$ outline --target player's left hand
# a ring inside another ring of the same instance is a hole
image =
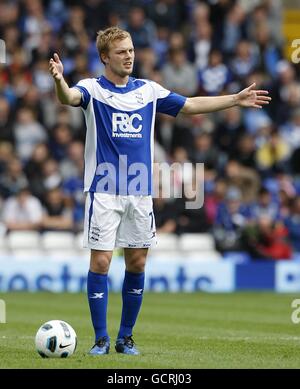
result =
[[[237,97],[237,105],[241,107],[256,108],[262,108],[262,104],[263,105],[269,104],[271,97],[267,96],[269,92],[265,90],[255,90],[256,83],[253,83],[253,84],[243,90],[236,95]]]

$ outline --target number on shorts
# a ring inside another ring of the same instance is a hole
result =
[[[150,228],[152,232],[154,220],[154,215],[152,210],[149,214],[149,215],[151,219],[151,227]]]

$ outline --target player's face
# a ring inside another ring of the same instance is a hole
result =
[[[128,76],[132,73],[134,60],[134,49],[132,41],[129,37],[125,39],[113,41],[110,45],[110,49],[106,58],[106,64],[109,69],[114,73],[120,77],[124,77]]]

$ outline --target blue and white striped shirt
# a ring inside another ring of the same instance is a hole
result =
[[[102,192],[114,194],[127,195],[131,194],[148,195],[152,194],[152,173],[155,113],[159,112],[176,116],[185,103],[187,98],[167,90],[155,82],[147,80],[129,78],[127,85],[116,85],[103,76],[99,78],[91,78],[82,80],[75,85],[82,93],[81,104],[85,117],[87,130],[85,152],[84,192]]]

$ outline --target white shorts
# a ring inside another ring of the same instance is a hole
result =
[[[156,233],[155,222],[153,213],[152,196],[124,196],[89,192],[86,197],[84,231],[84,247],[97,250],[103,250],[110,251],[117,247],[130,248],[147,248],[156,243]]]

